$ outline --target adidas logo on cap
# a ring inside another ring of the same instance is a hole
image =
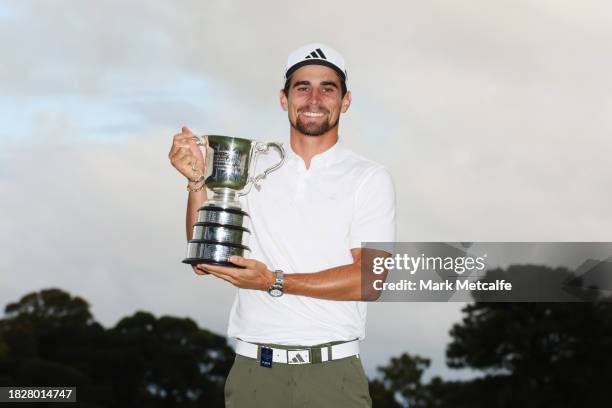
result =
[[[319,48],[317,48],[317,49],[313,51],[305,57],[305,59],[316,58],[326,59],[326,57],[322,50]]]

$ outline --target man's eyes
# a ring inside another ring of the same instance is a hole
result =
[[[327,88],[323,88],[322,91],[324,93],[331,93],[335,92],[335,88],[331,87]],[[298,87],[297,90],[301,92],[305,92],[310,90],[310,88],[308,87]]]

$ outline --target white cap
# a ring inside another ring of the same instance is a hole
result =
[[[297,49],[290,53],[285,70],[285,81],[299,68],[306,65],[322,65],[327,66],[335,70],[340,76],[342,80],[346,83],[348,79],[344,58],[341,54],[332,48],[326,45],[318,43],[311,43]]]

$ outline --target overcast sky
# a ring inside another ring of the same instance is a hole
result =
[[[398,241],[611,241],[612,152],[612,4],[608,1],[523,0],[501,1],[308,2],[264,1],[86,1],[0,0],[0,303],[4,305],[30,291],[57,286],[90,300],[95,316],[107,326],[139,309],[194,318],[202,326],[224,335],[234,289],[211,277],[197,277],[180,262],[185,252],[184,231],[185,183],[166,159],[172,136],[185,124],[197,132],[227,134],[268,141],[288,139],[288,123],[277,101],[287,54],[305,43],[319,41],[337,48],[347,60],[354,105],[341,119],[340,135],[350,148],[388,166],[394,178],[398,202]],[[368,374],[404,350],[434,359],[431,374],[454,378],[466,375],[444,368],[444,351],[451,323],[459,321],[461,304],[370,304],[363,356]]]

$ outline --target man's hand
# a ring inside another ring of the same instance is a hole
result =
[[[270,271],[264,263],[253,259],[248,259],[237,256],[233,256],[228,260],[236,265],[245,268],[235,268],[204,264],[198,265],[194,269],[198,274],[198,271],[205,272],[227,281],[238,288],[251,289],[267,291],[273,284],[275,280],[275,276],[274,272]]]
[[[199,175],[193,171],[192,165],[203,175],[205,171],[205,163],[208,144],[207,138],[205,138],[205,146],[200,147],[195,141],[195,137],[191,131],[186,127],[182,127],[181,133],[174,135],[173,139],[173,143],[168,156],[172,165],[183,175],[190,180],[195,179]]]

